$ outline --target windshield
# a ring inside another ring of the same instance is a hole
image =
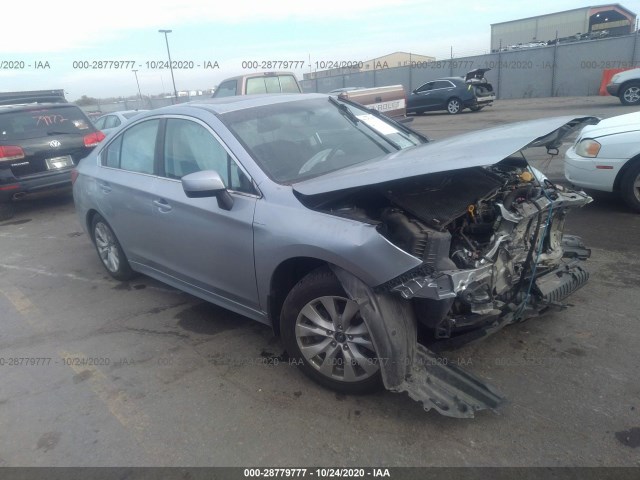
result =
[[[0,114],[0,141],[12,141],[43,137],[56,134],[86,134],[94,130],[89,121],[78,107],[68,105],[59,107],[36,107],[25,110],[9,111]]]
[[[379,117],[362,108],[329,97],[276,104],[240,110],[221,115],[221,119],[270,178],[280,183],[294,183],[302,179],[313,177],[377,158],[396,151],[423,143],[421,138],[400,126]]]

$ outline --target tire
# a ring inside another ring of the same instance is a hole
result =
[[[13,218],[15,212],[14,209],[13,205],[9,202],[5,203],[0,203],[0,221],[4,221]]]
[[[472,106],[474,107],[469,107],[472,112],[477,112],[481,110],[482,110],[483,106]]]
[[[460,113],[463,109],[464,108],[460,99],[456,97],[453,97],[448,100],[446,105],[446,109],[449,114],[456,114]]]
[[[344,394],[362,394],[379,390],[382,386],[380,370],[375,351],[366,325],[359,314],[359,309],[357,303],[349,299],[338,280],[328,267],[321,267],[311,272],[296,284],[289,293],[284,302],[280,320],[282,339],[290,358],[309,378],[330,389]]]
[[[620,185],[621,196],[628,205],[637,212],[640,213],[640,163],[635,163],[625,174]]]
[[[633,83],[626,84],[622,90],[619,95],[620,100],[623,105],[636,105],[640,104],[640,82],[631,82]]]
[[[109,274],[114,278],[121,281],[129,280],[135,276],[122,249],[120,244],[111,228],[104,218],[97,213],[92,220],[91,229],[91,237],[95,246],[99,257]]]

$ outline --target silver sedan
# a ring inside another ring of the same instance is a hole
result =
[[[74,175],[74,194],[79,220],[90,236],[107,271],[122,282],[139,272],[270,326],[280,335],[290,356],[306,375],[327,387],[346,393],[368,392],[383,385],[389,390],[402,392],[447,416],[470,417],[479,409],[499,407],[502,395],[472,374],[438,360],[435,350],[462,344],[549,309],[585,283],[589,275],[581,263],[589,254],[578,238],[561,236],[565,211],[589,203],[589,196],[564,190],[536,176],[518,151],[533,145],[556,149],[564,136],[592,119],[556,118],[497,128],[435,143],[376,112],[332,96],[313,94],[232,97],[168,107],[142,114],[123,127],[80,163]]]

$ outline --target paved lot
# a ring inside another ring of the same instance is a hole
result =
[[[484,411],[472,420],[449,419],[424,410],[408,397],[387,392],[361,397],[346,397],[324,390],[302,376],[295,368],[277,360],[283,348],[270,329],[144,277],[124,284],[107,277],[88,238],[80,231],[69,196],[23,203],[14,219],[0,224],[0,363],[0,466],[162,466],[250,465],[445,466],[512,466],[605,465],[640,466],[640,317],[640,259],[638,252],[640,217],[611,195],[597,195],[596,201],[568,218],[568,232],[581,235],[593,249],[591,282],[571,298],[572,308],[508,328],[480,344],[452,353],[448,357],[497,385],[510,401],[499,415]],[[632,111],[611,98],[507,100],[481,112],[451,116],[435,112],[415,119],[414,127],[436,138],[512,121],[568,114],[610,116]],[[535,163],[555,178],[561,171],[561,159],[547,160],[542,154]],[[8,366],[12,358],[36,358],[35,365]]]

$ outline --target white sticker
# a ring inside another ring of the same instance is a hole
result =
[[[364,114],[362,115],[357,115],[357,118],[361,121],[365,123],[380,133],[384,135],[388,135],[400,132],[389,124],[371,114]]]

